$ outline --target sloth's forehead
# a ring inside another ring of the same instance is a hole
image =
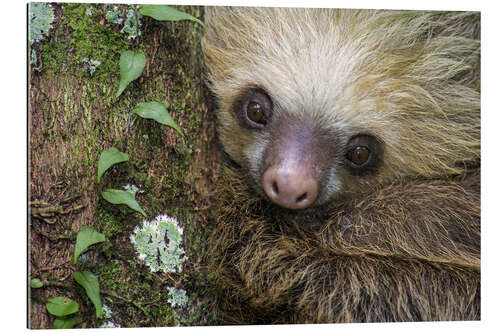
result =
[[[320,107],[332,109],[363,73],[361,66],[364,62],[366,54],[349,45],[343,45],[327,40],[328,35],[323,38],[318,37],[311,41],[305,41],[298,47],[290,48],[284,42],[271,44],[267,49],[263,48],[253,53],[248,55],[248,59],[242,58],[239,66],[233,69],[234,86],[238,89],[247,86],[257,86],[263,89],[284,107],[290,111],[316,108]]]
[[[276,107],[276,112],[284,112],[294,115],[309,114],[315,114],[319,117],[327,116],[341,119],[355,116],[349,108],[359,102],[360,96],[354,92],[357,79],[362,75],[359,71],[359,67],[356,63],[355,55],[348,57],[333,54],[323,55],[313,50],[305,50],[302,54],[291,57],[264,57],[253,59],[252,63],[235,71],[234,89],[233,96],[238,96],[237,91],[245,87],[259,87],[268,93]]]

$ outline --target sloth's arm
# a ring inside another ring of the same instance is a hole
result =
[[[323,246],[343,255],[354,255],[369,254],[407,259],[417,259],[432,262],[453,264],[478,269],[480,265],[480,176],[477,174],[460,181],[444,181],[440,180],[399,184],[386,187],[364,198],[356,200],[341,208],[330,212],[330,217],[321,236]]]

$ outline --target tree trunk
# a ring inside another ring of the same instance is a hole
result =
[[[160,22],[148,17],[141,17],[140,36],[129,40],[126,33],[121,33],[123,26],[106,18],[106,12],[118,11],[124,19],[128,10],[135,7],[125,5],[59,4],[53,6],[56,19],[46,39],[32,44],[37,62],[30,67],[29,90],[29,201],[30,205],[29,238],[29,279],[38,278],[45,283],[41,289],[30,288],[29,323],[31,328],[52,328],[55,317],[47,312],[46,303],[54,296],[68,296],[81,306],[75,317],[79,327],[98,327],[105,321],[111,321],[122,327],[186,325],[203,325],[215,323],[211,316],[211,299],[207,287],[203,256],[205,239],[210,223],[210,195],[217,168],[213,114],[206,102],[200,41],[204,28],[192,21]],[[122,189],[125,184],[133,184],[144,191],[135,197],[150,221],[160,214],[166,214],[177,219],[184,230],[184,247],[188,258],[181,273],[152,273],[138,258],[130,237],[135,227],[141,224],[143,217],[129,208],[108,203],[100,194],[106,189]],[[119,98],[115,97],[119,81],[119,59],[122,51],[143,51],[147,60],[143,74],[128,86]],[[97,319],[93,304],[72,277],[73,271],[87,269],[99,278],[101,301],[113,311],[110,319]],[[157,101],[163,104],[186,136],[182,137],[172,128],[130,113],[139,102]],[[92,246],[76,266],[72,260],[77,233],[84,224],[105,235],[105,242]],[[115,165],[107,171],[97,184],[97,164],[101,152],[111,146],[129,154],[129,161]],[[169,303],[167,287],[185,288],[191,304],[186,310],[178,310]],[[203,8],[186,6],[179,9],[201,19]],[[101,63],[91,75],[88,59],[98,59]]]

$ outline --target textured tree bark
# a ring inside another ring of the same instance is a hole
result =
[[[207,325],[201,311],[209,311],[209,296],[204,288],[205,274],[202,268],[203,241],[210,218],[208,211],[213,180],[216,172],[213,115],[206,102],[200,44],[203,28],[192,21],[159,22],[147,17],[142,18],[141,35],[133,41],[120,31],[121,27],[106,20],[106,12],[113,10],[113,5],[54,4],[56,19],[46,39],[31,46],[36,51],[37,65],[29,69],[29,108],[28,112],[29,148],[29,278],[40,278],[45,284],[41,289],[30,289],[29,324],[30,328],[51,328],[55,317],[48,314],[45,305],[53,296],[67,296],[79,302],[80,310],[76,315],[80,327],[98,327],[102,321],[96,318],[93,306],[80,286],[70,276],[76,270],[88,269],[99,277],[102,302],[112,308],[114,321],[123,327],[138,326],[164,326],[178,324]],[[146,213],[149,221],[161,213],[176,217],[184,230],[184,243],[188,259],[181,274],[153,274],[139,262],[129,238],[135,226],[142,222],[142,216],[126,208],[114,206],[103,200],[100,193],[107,188],[121,189],[128,182],[145,191],[136,195],[137,200]],[[130,84],[120,97],[114,97],[119,81],[119,54],[125,50],[143,51],[148,59],[142,76]],[[162,102],[184,133],[184,139],[173,129],[150,120],[137,117],[130,112],[139,103],[149,101]],[[85,224],[106,235],[106,242],[91,248],[84,260],[73,266],[71,261],[77,232]],[[168,286],[183,287],[192,298],[189,314],[179,319],[162,292]],[[101,151],[113,146],[129,155],[130,161],[111,167],[97,184],[97,164]],[[92,76],[83,56],[101,61]],[[202,7],[181,7],[180,9],[202,19]],[[122,16],[131,7],[119,5]],[[92,15],[87,15],[90,5],[94,8]]]

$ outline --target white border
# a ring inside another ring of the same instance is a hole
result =
[[[469,10],[480,10],[482,14],[482,207],[482,295],[483,299],[482,320],[477,322],[419,323],[397,324],[352,324],[316,325],[312,328],[302,325],[221,327],[183,328],[168,328],[168,330],[199,331],[251,331],[263,329],[301,331],[307,329],[355,332],[359,330],[368,330],[372,332],[418,332],[427,331],[438,332],[455,330],[480,331],[494,326],[498,316],[499,284],[498,274],[499,234],[496,190],[500,185],[495,172],[498,168],[498,114],[500,110],[498,101],[500,76],[498,63],[500,58],[498,50],[500,14],[494,1],[434,0],[404,1],[381,0],[373,1],[352,0],[320,1],[277,0],[189,1],[176,0],[172,1],[138,0],[132,3],[212,5],[290,6],[299,7],[379,8],[386,9]],[[2,252],[2,302],[3,326],[9,330],[25,330],[27,322],[26,311],[27,290],[26,281],[27,256],[26,235],[27,146],[26,81],[26,2],[10,1],[2,4],[3,18],[0,22],[2,35],[2,48],[0,65],[2,69],[2,119],[0,125],[3,186],[1,192],[3,237],[0,243]],[[95,1],[102,3],[127,3],[127,1]],[[139,332],[146,329],[130,329]],[[90,2],[74,0],[70,2]]]

